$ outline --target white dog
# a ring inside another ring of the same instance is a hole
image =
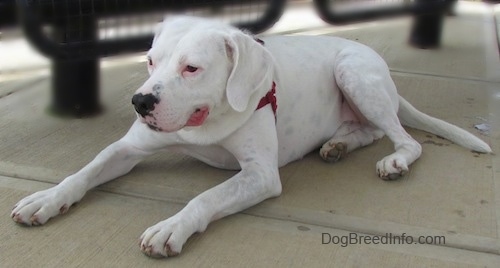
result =
[[[42,225],[50,218],[65,212],[90,189],[127,173],[146,156],[163,149],[183,152],[218,168],[241,170],[238,174],[217,186],[204,192],[191,201],[177,214],[147,229],[140,238],[141,251],[150,256],[173,256],[181,252],[182,246],[193,233],[204,231],[210,222],[242,210],[282,192],[278,168],[299,159],[319,146],[321,157],[332,162],[340,160],[348,153],[386,135],[394,143],[395,152],[381,159],[376,165],[376,171],[381,179],[394,179],[408,172],[408,166],[421,155],[421,146],[405,131],[400,123],[439,135],[467,148],[483,153],[492,152],[487,144],[464,130],[418,111],[398,95],[387,65],[373,50],[361,44],[335,37],[267,37],[262,41],[228,25],[205,19],[186,17],[176,17],[160,24],[148,55],[149,78],[137,91],[132,100],[139,117],[124,137],[106,148],[91,162],[77,173],[66,178],[59,185],[24,198],[14,208],[11,216],[16,222],[28,225]]]

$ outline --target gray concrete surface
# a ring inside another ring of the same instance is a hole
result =
[[[18,75],[0,83],[0,267],[149,267],[172,265],[185,267],[500,267],[500,241],[498,234],[500,219],[500,65],[494,16],[499,11],[481,3],[470,4],[460,3],[457,16],[446,19],[441,49],[434,50],[417,50],[406,45],[411,20],[405,19],[357,24],[344,27],[330,27],[314,21],[308,27],[289,30],[282,24],[268,34],[286,33],[307,35],[328,34],[341,36],[367,44],[380,53],[388,63],[400,93],[420,110],[465,128],[491,145],[496,154],[486,155],[471,152],[433,135],[420,131],[409,129],[410,134],[423,144],[423,155],[411,168],[411,172],[401,180],[390,182],[381,181],[375,174],[375,162],[393,149],[387,138],[354,152],[344,161],[333,165],[323,162],[316,152],[281,169],[283,192],[281,197],[268,200],[252,208],[214,223],[202,234],[196,234],[189,240],[180,256],[170,259],[150,259],[140,253],[136,240],[144,229],[174,214],[195,195],[225,180],[235,173],[211,168],[189,157],[166,152],[150,157],[136,167],[131,173],[92,191],[66,215],[54,219],[42,227],[28,228],[17,225],[9,218],[11,207],[21,198],[33,192],[50,187],[86,164],[103,148],[124,134],[136,116],[129,104],[131,95],[147,76],[143,61],[138,63],[136,57],[104,64],[102,76],[102,97],[107,110],[99,117],[83,120],[54,118],[45,113],[49,91],[49,78],[43,74],[35,76]],[[438,245],[397,244],[393,245],[356,244],[345,246],[323,243],[323,232],[333,236],[365,235],[374,236],[395,235],[445,237],[445,242]],[[473,125],[490,124],[490,132],[480,132]]]

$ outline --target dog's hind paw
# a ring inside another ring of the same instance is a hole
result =
[[[380,178],[384,180],[395,180],[408,173],[409,170],[406,162],[404,158],[392,155],[387,156],[377,163],[376,167],[377,173]]]
[[[347,153],[347,145],[344,143],[340,142],[336,143],[328,142],[324,144],[320,150],[320,155],[325,161],[333,163],[333,162],[337,162],[346,157]]]

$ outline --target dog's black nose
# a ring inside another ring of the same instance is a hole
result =
[[[135,94],[132,99],[132,104],[134,105],[135,109],[140,115],[144,117],[150,114],[151,111],[154,110],[154,105],[159,102],[159,99],[154,96],[155,95],[149,94],[144,95],[141,93],[137,94]]]

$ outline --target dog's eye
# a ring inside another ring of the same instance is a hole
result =
[[[148,64],[149,66],[153,66],[153,62],[151,58],[149,57],[146,59],[148,60]]]
[[[185,71],[190,72],[188,73],[193,73],[197,71],[198,69],[199,68],[189,65],[187,65],[185,69]]]

